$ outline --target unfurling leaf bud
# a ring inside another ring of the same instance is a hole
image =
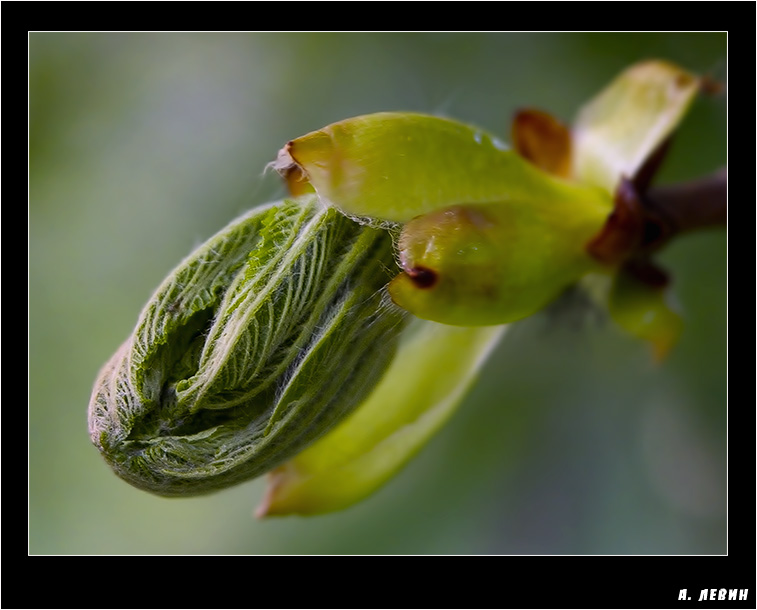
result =
[[[90,437],[114,471],[129,483],[160,495],[173,496],[207,493],[265,473],[311,444],[356,407],[375,385],[389,363],[406,316],[387,302],[383,289],[395,266],[389,233],[359,225],[333,209],[323,206],[313,194],[298,199],[259,208],[238,219],[200,247],[170,274],[144,308],[134,332],[102,370],[96,382],[89,408]]]
[[[398,252],[403,272],[392,282],[389,291],[395,303],[418,317],[450,325],[472,326],[505,324],[535,313],[586,273],[601,266],[586,253],[585,246],[601,228],[611,210],[611,196],[600,189],[563,180],[540,171],[485,131],[456,121],[412,113],[380,113],[344,120],[290,141],[281,151],[275,166],[284,176],[307,180],[321,197],[349,215],[403,223]]]

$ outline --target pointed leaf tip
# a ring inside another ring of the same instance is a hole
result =
[[[633,179],[646,160],[675,131],[701,87],[700,78],[668,62],[654,60],[632,66],[618,76],[594,98],[581,108],[573,125],[573,175],[576,180],[599,186],[612,193],[622,176]]]
[[[403,337],[394,360],[377,387],[356,412],[325,437],[269,474],[267,491],[255,514],[258,518],[291,514],[312,515],[343,509],[363,499],[378,489],[401,469],[423,446],[454,412],[488,356],[501,339],[506,327],[458,328],[415,319]]]

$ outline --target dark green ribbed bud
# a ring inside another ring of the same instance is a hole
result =
[[[404,324],[404,314],[387,301],[384,288],[396,269],[390,235],[385,231],[361,226],[310,195],[252,210],[206,242],[169,275],[145,307],[134,332],[102,370],[96,382],[89,408],[90,437],[114,471],[129,483],[154,493],[170,496],[207,493],[265,473],[316,440],[360,403],[382,375],[394,352],[396,340]]]

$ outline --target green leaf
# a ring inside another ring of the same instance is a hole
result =
[[[659,146],[669,137],[685,115],[701,86],[700,78],[672,64],[661,61],[649,61],[632,66],[617,77],[602,91],[581,109],[573,126],[573,177],[577,181],[598,186],[613,193],[623,175],[631,180]]]
[[[608,212],[607,201],[551,200],[531,205],[511,202],[454,206],[418,217],[404,226],[399,241],[400,262],[404,272],[391,281],[389,291],[394,302],[419,317],[447,324],[470,326],[504,324],[526,317],[543,308],[569,286],[587,273],[605,267],[587,253],[585,246],[604,223]]]
[[[585,245],[600,230],[613,205],[608,193],[548,175],[483,131],[455,121],[411,113],[379,113],[345,120],[288,142],[275,166],[286,176],[304,176],[321,197],[345,213],[369,220],[405,222],[398,244],[403,272],[389,286],[393,301],[418,317],[447,324],[473,326],[509,323],[538,311],[570,284],[599,265],[585,252]]]
[[[406,222],[417,216],[454,205],[511,202],[522,206],[539,205],[552,202],[599,199],[592,189],[559,180],[532,166],[497,138],[476,127],[448,119],[413,113],[377,113],[344,120],[290,141],[280,152],[274,167],[287,177],[296,169],[313,186],[320,197],[349,215],[394,222]]]
[[[459,328],[415,320],[403,335],[395,357],[380,382],[359,408],[328,435],[271,473],[266,496],[257,513],[260,517],[295,513],[307,515],[343,509],[371,494],[399,471],[451,416],[482,366],[505,332],[506,327]]]
[[[683,327],[683,322],[679,314],[670,307],[666,286],[661,283],[656,284],[624,269],[614,277],[608,296],[608,310],[613,320],[628,333],[650,343],[655,360],[659,361],[665,358],[678,339]]]

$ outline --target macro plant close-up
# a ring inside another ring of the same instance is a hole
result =
[[[77,346],[55,371],[76,380],[78,398],[89,366],[88,425],[91,448],[62,445],[63,461],[52,461],[54,419],[82,421],[66,397],[65,414],[47,415],[46,384],[31,387],[30,545],[36,553],[349,554],[718,554],[726,549],[725,263],[727,178],[725,150],[725,35],[717,34],[190,34],[32,34],[31,39],[31,379],[65,344]],[[50,307],[52,316],[69,316],[70,337],[33,324]],[[506,87],[481,80],[497,64]],[[62,272],[48,278],[41,261],[54,259]],[[54,201],[63,195],[73,211],[64,219]],[[584,64],[568,79],[571,58]]]

